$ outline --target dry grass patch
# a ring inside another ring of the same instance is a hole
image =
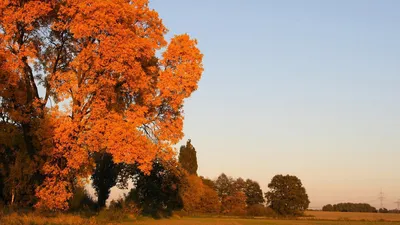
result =
[[[400,222],[400,214],[390,213],[370,213],[348,212],[334,212],[314,211],[308,211],[304,213],[311,216],[311,218],[307,218],[305,219],[326,220],[339,220],[360,221],[385,221]]]

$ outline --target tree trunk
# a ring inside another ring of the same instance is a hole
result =
[[[35,151],[33,144],[33,137],[31,133],[31,127],[29,123],[24,123],[22,125],[24,140],[26,147],[28,153],[31,158],[34,155]]]
[[[14,203],[15,197],[15,189],[12,189],[11,194],[11,205],[15,204]]]

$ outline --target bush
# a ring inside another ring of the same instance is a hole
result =
[[[379,211],[379,213],[389,213],[389,210],[385,208],[380,208]]]
[[[136,218],[137,216],[141,214],[141,210],[137,204],[129,199],[130,198],[126,198],[124,199],[114,200],[110,202],[110,204],[109,209],[112,210],[117,211],[121,211],[126,214],[128,214]]]
[[[272,209],[261,204],[254,204],[256,205],[252,205],[247,208],[247,214],[248,216],[257,217],[275,217],[276,215],[276,214]]]
[[[96,219],[93,217],[89,219],[83,218],[79,216],[75,215],[65,214],[56,214],[50,217],[35,213],[22,214],[13,213],[5,216],[0,217],[0,224],[15,225],[23,225],[27,224],[38,225],[51,225],[49,224],[55,225],[59,224],[68,225],[91,225],[104,224],[102,223],[97,223]]]
[[[97,202],[92,199],[92,198],[83,187],[79,187],[77,188],[76,188],[73,194],[73,196],[69,201],[69,206],[70,206],[69,210],[72,211],[93,211],[97,209]]]

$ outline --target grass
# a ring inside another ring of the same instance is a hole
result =
[[[392,222],[370,221],[329,221],[307,220],[280,220],[258,219],[251,219],[211,218],[172,218],[174,219],[157,220],[153,220],[149,219],[132,222],[126,222],[122,224],[125,225],[182,225],[393,225],[400,224],[397,222]]]
[[[376,221],[390,221],[394,222],[395,220],[399,225],[400,223],[400,214],[390,213],[369,213],[347,212],[333,212],[313,211],[308,211],[304,213],[309,216],[311,217],[307,218],[304,219],[308,219],[327,220],[355,220]]]
[[[3,225],[26,225],[24,224],[31,225],[87,225],[98,225],[97,221],[93,218],[84,218],[80,216],[76,215],[59,214],[55,216],[44,216],[37,214],[32,213],[26,214],[21,214],[14,213],[0,217],[0,224]]]
[[[50,216],[45,216],[33,213],[23,214],[18,214],[14,213],[0,217],[0,225],[22,225],[26,224],[33,225],[89,225],[108,224],[137,225],[400,225],[400,214],[357,213],[330,212],[310,211],[306,211],[306,216],[293,220],[260,218],[254,219],[232,218],[228,217],[224,218],[219,217],[209,218],[180,217],[176,216],[172,218],[157,220],[149,218],[141,218],[135,221],[134,217],[116,215],[114,211],[106,211],[95,216],[87,217],[70,214],[58,214]]]

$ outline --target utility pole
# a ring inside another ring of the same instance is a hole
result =
[[[380,208],[384,209],[382,208],[384,208],[383,205],[383,200],[385,199],[384,194],[382,191],[382,188],[379,194],[379,198],[378,198],[380,201]]]
[[[400,208],[400,199],[399,199],[395,202],[393,202],[397,204],[397,208],[395,209],[399,210]]]

